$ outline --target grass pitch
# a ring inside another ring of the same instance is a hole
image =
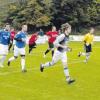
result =
[[[39,67],[39,66],[41,62],[43,63],[49,61],[51,61],[51,54],[50,52],[44,60],[43,55],[43,50],[44,52],[47,48],[48,47],[47,44],[41,45],[40,45],[35,49],[32,52],[30,56],[28,53],[28,48],[26,49],[27,53],[26,58],[26,64],[28,72],[27,73],[23,73],[21,72],[20,61],[20,56],[16,61],[12,62],[10,67],[7,66],[7,62],[8,58],[12,56],[12,53],[9,54],[5,62],[5,66],[4,68],[0,68],[0,100],[100,100],[100,43],[98,42],[93,44],[93,51],[90,58],[89,62],[86,64],[82,61],[86,58],[84,57],[78,58],[77,55],[78,52],[83,50],[82,44],[79,42],[71,42],[70,45],[73,49],[73,51],[68,53],[68,64],[71,77],[75,79],[77,81],[73,84],[69,85],[66,83],[63,71],[63,67],[60,61],[54,67],[45,69],[43,73],[40,72]]]

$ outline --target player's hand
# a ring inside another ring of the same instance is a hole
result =
[[[72,48],[68,47],[67,46],[67,51],[70,52],[72,52]]]

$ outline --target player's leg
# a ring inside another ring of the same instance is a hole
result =
[[[54,44],[52,42],[51,46],[52,56],[53,58],[54,52]]]
[[[89,60],[90,56],[90,52],[92,51],[91,44],[87,46],[86,49],[86,58],[85,62],[87,62]]]
[[[84,52],[79,52],[78,55],[78,57],[82,56],[86,56],[86,53]],[[84,49],[86,52],[86,44],[84,44]]]
[[[20,50],[21,60],[21,64],[22,72],[27,72],[25,62],[25,48],[21,48]]]
[[[31,46],[29,43],[29,54],[31,52],[33,48],[36,48],[36,43],[33,43]]]
[[[6,58],[6,55],[0,55],[0,67],[4,67],[3,64]]]
[[[17,59],[19,54],[19,50],[15,45],[14,50],[14,57],[13,55],[10,59],[9,57],[8,64],[9,67],[10,65],[10,63],[16,59]]]
[[[32,46],[33,45],[29,44],[29,54],[32,50]]]
[[[5,60],[8,53],[8,46],[2,45],[0,49],[0,56],[1,54],[0,59],[0,67],[3,67],[3,64]]]
[[[21,55],[21,62],[22,72],[27,72],[25,64],[25,55]]]
[[[59,61],[61,57],[61,53],[60,52],[56,50],[53,57],[51,62],[46,62],[45,64],[41,64],[40,67],[40,71],[43,72],[44,68],[50,67],[54,65],[54,64],[58,62],[58,59]]]
[[[44,55],[44,59],[47,53],[48,54],[50,52],[51,48],[51,43],[48,43],[49,47],[45,52]]]
[[[10,41],[9,47],[8,50],[10,51],[11,48],[13,44],[13,41]]]
[[[73,83],[75,80],[72,80],[70,76],[68,67],[67,63],[67,59],[66,52],[62,53],[62,54],[61,58],[62,56],[61,60],[63,64],[65,77],[66,77],[66,80],[68,83],[69,84]]]

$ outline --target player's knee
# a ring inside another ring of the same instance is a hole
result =
[[[49,64],[51,64],[51,66],[55,64],[55,62],[53,61]]]
[[[21,59],[22,57],[24,60],[25,56],[26,55],[21,55]]]
[[[64,67],[67,67],[67,62],[62,62]]]
[[[90,55],[89,51],[87,54],[86,52],[86,56],[90,56]]]
[[[16,59],[19,57],[15,56],[13,57]]]

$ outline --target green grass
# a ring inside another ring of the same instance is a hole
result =
[[[32,55],[28,55],[28,53],[27,54],[26,59],[26,63],[28,71],[27,73],[21,73],[20,61],[20,57],[15,61],[11,63],[11,66],[9,67],[6,65],[8,58],[12,56],[12,53],[9,54],[5,62],[5,67],[0,69],[0,100],[100,100],[100,43],[94,43],[93,50],[91,57],[88,63],[86,64],[83,62],[82,62],[84,59],[84,57],[78,58],[77,55],[78,52],[83,50],[82,48],[82,44],[78,42],[71,42],[70,45],[73,49],[74,50],[70,53],[68,53],[68,63],[71,76],[77,81],[73,84],[69,85],[66,83],[61,62],[58,62],[54,67],[45,69],[45,70],[42,74],[39,70],[39,66],[42,61],[43,63],[51,60],[51,53],[49,53],[45,59],[42,57],[43,55],[42,51],[45,51],[46,47],[47,49],[47,44],[43,45],[40,45],[37,47],[38,48],[33,50]],[[27,51],[28,52],[28,48]]]

